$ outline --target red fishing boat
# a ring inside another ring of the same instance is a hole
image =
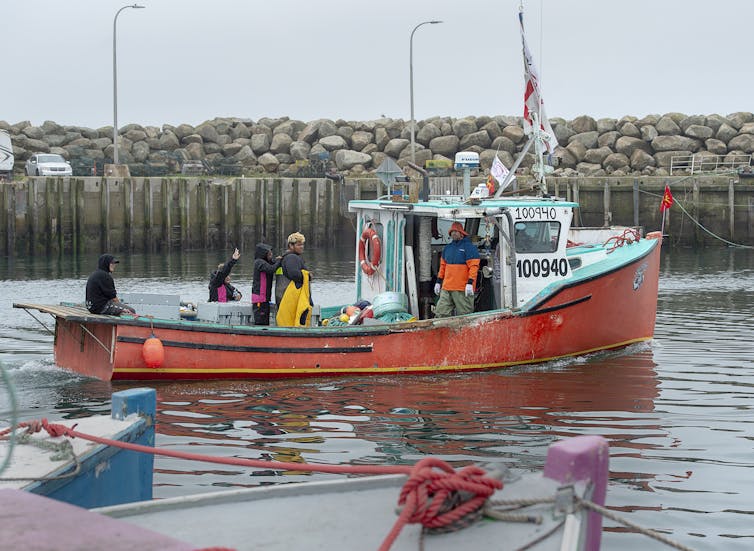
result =
[[[372,301],[375,313],[405,309],[410,320],[390,323],[363,317],[363,324],[302,327],[279,327],[216,323],[206,320],[94,315],[79,306],[18,303],[13,306],[48,313],[56,319],[54,350],[56,365],[105,380],[203,379],[301,377],[363,374],[431,373],[502,368],[613,349],[653,338],[656,311],[661,237],[657,232],[641,238],[635,230],[569,230],[575,203],[549,198],[490,199],[477,205],[441,200],[407,203],[378,200],[353,201],[349,207],[357,213],[358,227],[376,232],[385,252],[370,275],[356,263],[356,295],[351,302]],[[463,221],[467,232],[480,237],[482,264],[474,313],[446,318],[432,318],[432,285],[436,277],[433,268],[442,245],[432,245],[431,222]],[[165,353],[159,365],[148,366],[143,353],[146,341],[154,334],[161,342]],[[493,250],[484,247],[484,241],[495,233],[500,244]],[[492,265],[504,266],[496,278]],[[322,310],[325,319],[338,310]]]
[[[200,305],[197,319],[181,319],[177,314],[180,297],[173,297],[174,312],[161,305],[152,316],[95,316],[78,306],[19,303],[13,306],[46,313],[55,317],[55,361],[59,366],[106,380],[266,378],[451,372],[496,369],[615,349],[653,338],[658,290],[661,232],[643,236],[636,228],[571,228],[577,203],[547,195],[545,153],[554,151],[557,141],[543,109],[539,82],[524,40],[526,86],[523,125],[530,138],[509,172],[496,157],[491,172],[500,186],[492,197],[485,185],[470,190],[470,172],[479,166],[479,154],[472,152],[457,153],[454,167],[463,173],[463,193],[452,195],[435,182],[432,196],[426,172],[421,192],[404,194],[395,188],[385,197],[348,203],[358,228],[354,250],[356,294],[342,315],[339,308],[323,309],[321,324],[315,314],[313,327],[249,326],[250,306]],[[434,293],[443,248],[448,242],[448,228],[458,222],[478,248],[481,268],[476,281],[473,313],[442,318],[434,318]],[[506,189],[531,145],[535,153],[533,196],[511,196]],[[151,347],[160,341],[164,352],[151,357]],[[140,304],[135,307],[140,314],[151,313]],[[170,305],[170,296],[155,301]],[[296,303],[307,314],[308,303]]]

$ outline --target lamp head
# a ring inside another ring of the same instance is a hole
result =
[[[129,7],[137,9],[142,9],[146,7],[146,6],[135,4]]]

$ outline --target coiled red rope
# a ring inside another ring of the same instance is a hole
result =
[[[481,509],[488,497],[498,489],[502,489],[503,483],[499,480],[485,476],[485,471],[475,466],[467,466],[457,472],[445,462],[434,458],[425,458],[418,462],[412,469],[409,479],[403,487],[399,499],[399,505],[405,506],[390,532],[381,545],[378,551],[387,551],[395,540],[404,526],[409,523],[420,523],[425,527],[435,529],[447,527],[458,522]]]
[[[500,480],[487,476],[484,470],[475,466],[467,466],[457,471],[445,462],[432,457],[423,459],[413,466],[347,465],[332,465],[283,462],[230,457],[219,457],[179,451],[165,450],[133,443],[119,441],[78,432],[74,427],[50,423],[45,419],[18,424],[22,428],[27,428],[28,434],[44,430],[53,437],[67,436],[128,450],[176,458],[222,464],[280,470],[291,470],[343,474],[400,474],[409,475],[409,479],[402,488],[398,502],[403,508],[393,527],[380,547],[379,551],[387,551],[407,523],[420,523],[427,528],[452,530],[451,526],[459,523],[480,511],[488,497],[504,486]],[[11,430],[7,429],[0,433],[1,438]]]
[[[608,248],[607,253],[608,254],[612,252],[619,247],[639,241],[640,237],[638,230],[631,228],[626,228],[621,235],[616,235],[609,238],[604,242],[603,246],[606,247],[611,243],[613,244]]]

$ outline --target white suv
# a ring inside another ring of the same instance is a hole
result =
[[[26,162],[25,171],[27,176],[72,176],[72,168],[69,162],[64,159],[61,155],[46,153],[33,154]]]

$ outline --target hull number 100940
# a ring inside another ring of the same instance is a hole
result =
[[[515,214],[514,218],[518,220],[554,220],[556,217],[556,209],[553,207],[517,207],[513,209]]]
[[[517,270],[519,278],[540,277],[546,278],[552,275],[564,277],[567,275],[568,267],[567,260],[563,258],[559,259],[535,259],[529,259],[517,260]]]

